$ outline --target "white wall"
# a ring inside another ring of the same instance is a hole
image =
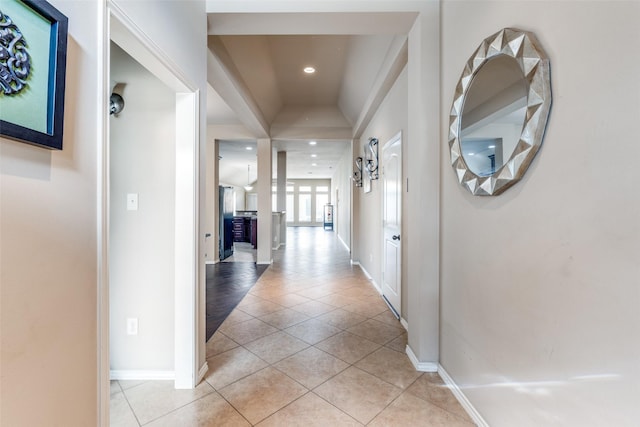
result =
[[[454,89],[465,62],[484,38],[509,25],[533,31],[550,57],[553,95],[553,104],[544,144],[523,180],[499,197],[474,197],[459,186],[450,165],[448,150],[442,149],[441,347],[440,362],[491,426],[636,426],[640,417],[638,394],[640,379],[640,290],[638,286],[640,250],[640,203],[638,193],[640,148],[634,137],[640,110],[639,2],[444,1],[442,8],[442,145],[446,144],[448,120]]]
[[[236,199],[235,209],[236,211],[247,210],[246,207],[246,194],[247,194],[244,188],[242,187],[236,187],[234,186],[235,195]]]
[[[351,144],[348,144],[331,180],[331,188],[332,200],[335,206],[334,219],[334,231],[343,244],[351,250],[351,203],[352,193],[356,188],[352,179],[353,165]],[[337,194],[338,200],[335,199]]]
[[[110,249],[109,253],[110,301],[110,362],[112,371],[174,371],[174,284],[175,230],[175,93],[113,43],[112,43],[111,58],[111,80],[125,84],[122,94],[125,101],[125,110],[110,119]],[[138,335],[128,335],[126,330],[127,318],[137,318],[139,323]],[[128,193],[138,194],[139,204],[137,211],[128,211],[126,201]]]
[[[371,181],[371,192],[365,194],[364,187],[354,188],[354,197],[359,199],[359,209],[355,219],[359,224],[359,232],[357,236],[359,252],[355,255],[362,266],[372,277],[379,287],[382,283],[382,243],[383,239],[382,216],[382,190],[381,179]],[[407,116],[408,112],[408,74],[405,66],[364,132],[361,140],[355,143],[359,146],[359,156],[364,156],[364,146],[370,137],[379,138],[378,155],[381,159],[382,146],[399,132],[403,132],[403,150],[407,150],[408,141],[406,137],[408,128]],[[412,225],[406,222],[406,197],[403,197],[403,235],[408,235]],[[403,274],[402,287],[403,301],[405,301],[407,292],[406,269],[406,256],[403,260]],[[404,318],[407,309],[406,304],[403,302],[402,313]],[[403,173],[406,174],[406,162],[403,155]],[[406,239],[402,239],[404,249]]]
[[[64,138],[62,151],[52,151],[0,138],[0,396],[0,426],[43,426],[47,425],[88,426],[97,423],[97,280],[97,176],[96,165],[100,128],[98,99],[101,91],[101,52],[97,49],[101,27],[101,4],[96,2],[49,1],[69,18]]]

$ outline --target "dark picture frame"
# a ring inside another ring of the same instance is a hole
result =
[[[7,94],[5,84],[0,91],[0,136],[46,148],[61,150],[63,145],[64,104],[68,29],[68,18],[45,0],[14,0],[0,3],[0,29],[16,32],[26,41],[27,47],[30,38],[43,41],[38,42],[40,49],[28,54],[30,72],[39,73],[41,83],[30,88],[30,76],[26,77],[24,87],[20,89],[20,93]],[[31,106],[23,107],[24,111],[14,114],[25,117],[33,111],[42,125],[34,126],[9,118],[11,111],[18,111],[14,106],[20,102],[25,103],[32,102]],[[10,17],[4,9],[10,6],[19,11],[24,7],[24,16],[17,14],[22,18],[22,22],[15,22],[16,18]],[[4,62],[0,71],[0,84],[6,83],[11,76]],[[30,26],[28,20],[38,21],[37,24],[46,31],[28,33]],[[10,29],[7,25],[8,20],[13,22]],[[27,30],[18,30],[22,24]],[[48,41],[46,27],[49,22]],[[48,54],[38,55],[43,51]]]

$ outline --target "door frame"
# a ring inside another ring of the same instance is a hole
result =
[[[103,101],[100,135],[101,146],[97,158],[97,183],[99,196],[97,209],[98,223],[98,258],[99,272],[98,318],[99,414],[99,426],[109,426],[110,375],[109,360],[109,246],[109,211],[110,207],[109,172],[109,113],[108,102],[110,94],[110,43],[115,40],[130,55],[148,69],[176,93],[176,147],[175,252],[174,373],[175,389],[193,389],[206,371],[207,366],[198,367],[198,357],[200,345],[199,315],[200,297],[199,293],[200,267],[198,263],[199,233],[199,196],[200,96],[199,89],[182,72],[128,16],[116,3],[107,0],[101,8],[103,29],[102,50],[102,82],[99,99]]]
[[[382,282],[380,288],[382,296],[398,319],[402,321],[402,267],[403,253],[402,249],[403,243],[403,223],[402,219],[403,209],[402,210],[403,202],[403,163],[402,150],[403,146],[402,135],[402,131],[399,131],[383,145],[380,154],[382,173],[381,197],[382,201],[381,206],[382,211],[381,218],[384,222],[384,213],[386,201],[386,188],[384,184],[385,159],[384,154],[385,150],[396,142],[399,142],[400,148],[400,157],[399,161],[400,175],[400,188],[398,193],[399,203],[399,208],[398,217],[401,240],[399,242],[399,248],[400,256],[399,265],[397,265],[398,273],[397,282],[398,280],[398,295],[400,302],[399,307],[393,307],[384,294],[385,280],[386,271],[384,267],[386,263],[385,238],[385,228],[383,223],[382,237],[381,242],[382,247],[381,251],[382,261]]]

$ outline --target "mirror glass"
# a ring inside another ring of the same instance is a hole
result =
[[[470,171],[481,177],[493,175],[509,160],[520,138],[526,114],[528,89],[525,77],[518,63],[513,57],[506,55],[496,55],[488,60],[479,68],[470,85],[463,106],[460,125],[460,139],[461,153]]]
[[[505,28],[484,39],[466,63],[456,86],[449,121],[449,137],[448,141],[452,168],[459,183],[467,190],[476,196],[494,196],[502,193],[521,179],[541,146],[552,102],[549,60],[532,33],[513,28]]]

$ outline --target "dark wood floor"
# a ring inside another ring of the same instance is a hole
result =
[[[250,262],[231,262],[229,263],[220,263],[206,266],[206,339],[208,340],[256,282],[260,276],[266,269],[269,265],[260,265]]]
[[[277,264],[276,270],[286,270],[287,275],[300,275],[308,277],[320,276],[343,267],[352,268],[348,257],[338,260],[334,255],[344,249],[332,232],[326,232],[320,227],[287,227],[287,245],[279,250],[273,252],[273,257]],[[206,339],[208,340],[258,280],[269,265],[258,265],[254,262],[223,262],[206,266]]]

